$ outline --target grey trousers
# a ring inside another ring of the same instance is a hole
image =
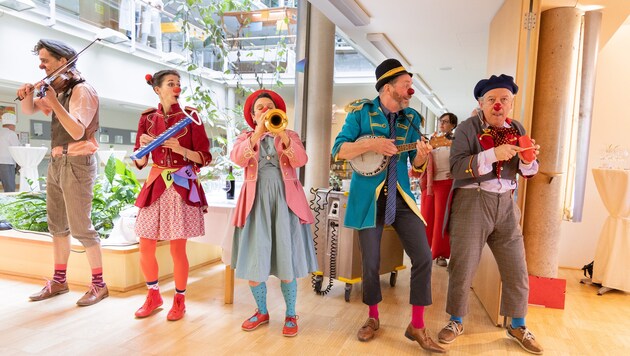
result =
[[[404,249],[411,261],[410,304],[420,306],[426,306],[432,304],[431,281],[432,255],[426,236],[425,226],[421,219],[411,210],[400,194],[397,192],[396,217],[392,226],[397,233]],[[359,230],[359,243],[362,255],[362,280],[363,302],[368,305],[374,305],[382,301],[379,270],[380,266],[380,244],[384,225],[385,197],[382,193],[377,202],[377,208],[376,227]]]
[[[523,238],[519,225],[520,213],[513,200],[511,192],[501,194],[488,192],[478,189],[459,189],[454,191],[451,207],[449,227],[451,247],[451,257],[448,268],[449,274],[449,281],[446,311],[451,315],[461,317],[468,313],[468,300],[471,284],[479,263],[483,247],[487,243],[491,250],[498,265],[502,283],[500,314],[504,316],[517,318],[526,316],[529,288]]]
[[[16,164],[0,164],[0,182],[2,183],[4,192],[15,192],[16,184],[15,185],[16,171]]]

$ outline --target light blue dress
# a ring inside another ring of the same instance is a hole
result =
[[[243,228],[235,227],[232,252],[232,264],[237,278],[260,282],[266,281],[271,274],[282,280],[290,280],[306,276],[310,273],[318,270],[316,257],[314,249],[310,224],[301,224],[298,217],[289,208],[286,202],[284,183],[279,165],[279,161],[272,136],[267,135],[260,142],[259,154],[258,178],[254,203]]]

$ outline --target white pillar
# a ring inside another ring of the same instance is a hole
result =
[[[307,77],[311,79],[306,82],[307,88],[306,95],[307,99],[306,116],[306,137],[301,138],[306,141],[306,150],[309,160],[305,168],[305,177],[304,188],[307,193],[312,188],[328,187],[331,150],[329,143],[331,138],[331,118],[334,66],[334,51],[335,25],[317,9],[310,6],[310,28],[308,32],[308,58]]]

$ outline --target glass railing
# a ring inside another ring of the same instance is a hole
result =
[[[109,28],[129,38],[127,44],[134,50],[141,50],[161,55],[165,53],[174,53],[173,59],[189,60],[197,66],[220,72],[232,71],[242,74],[266,72],[292,72],[295,61],[295,47],[297,28],[297,14],[296,1],[276,0],[259,1],[258,8],[250,11],[225,13],[216,19],[221,25],[224,32],[225,42],[228,52],[225,57],[221,50],[213,44],[206,44],[201,24],[191,24],[188,32],[189,40],[192,44],[192,50],[184,49],[185,35],[181,30],[181,23],[174,20],[176,16],[176,6],[171,4],[165,7],[163,0],[33,0],[38,6],[37,11],[48,16],[52,22],[77,20],[94,26],[95,32],[99,28]],[[344,40],[337,35],[335,50],[335,75],[352,76],[373,75],[374,66]],[[269,8],[261,8],[260,4]]]
[[[294,52],[297,27],[297,11],[296,7],[265,8],[248,11],[228,13],[216,18],[225,32],[225,39],[228,52],[225,57],[221,50],[212,44],[206,44],[201,24],[189,26],[188,37],[193,49],[184,50],[185,35],[181,30],[181,23],[174,20],[176,16],[176,5],[164,6],[163,0],[33,0],[38,6],[37,12],[49,16],[49,22],[77,20],[94,26],[96,31],[99,28],[109,28],[120,33],[128,38],[127,44],[134,50],[138,49],[150,52],[180,54],[174,58],[189,59],[198,66],[221,72],[229,70],[245,74],[263,71],[274,71],[278,68],[287,69],[289,61],[295,58]],[[296,1],[259,1],[259,6],[295,6]]]

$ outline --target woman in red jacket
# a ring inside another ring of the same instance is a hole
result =
[[[140,207],[135,228],[136,235],[140,237],[140,263],[148,288],[148,294],[144,305],[136,311],[135,316],[140,319],[151,315],[154,310],[163,304],[158,285],[158,266],[155,254],[157,241],[164,240],[170,241],[170,249],[174,265],[174,278],[176,290],[172,308],[167,315],[167,319],[173,321],[181,319],[185,312],[185,294],[189,268],[186,252],[186,243],[188,238],[204,235],[204,222],[203,215],[207,208],[205,195],[196,175],[199,167],[208,165],[212,159],[209,149],[209,141],[203,125],[192,123],[182,129],[151,152],[153,164],[148,177],[136,201],[136,206]],[[146,145],[171,126],[190,115],[198,121],[195,110],[187,107],[183,110],[179,105],[178,98],[181,91],[179,73],[174,70],[162,70],[147,78],[147,82],[159,97],[160,102],[157,108],[149,108],[142,113],[138,127],[135,149]],[[148,156],[133,161],[140,170],[148,164]]]
[[[247,279],[258,308],[255,314],[243,322],[242,329],[248,332],[270,321],[266,303],[266,281],[271,274],[281,279],[281,289],[287,306],[283,334],[289,338],[298,334],[297,318],[295,308],[297,293],[297,279],[317,270],[317,266],[310,226],[314,220],[306,199],[303,188],[296,175],[296,168],[306,165],[307,154],[297,133],[287,129],[274,134],[265,128],[265,112],[277,108],[286,113],[286,106],[282,98],[275,92],[263,89],[255,92],[248,97],[244,105],[244,116],[252,131],[245,132],[238,136],[230,155],[231,161],[244,168],[244,184],[238,199],[233,222],[235,226],[232,254],[232,263],[237,278]]]

